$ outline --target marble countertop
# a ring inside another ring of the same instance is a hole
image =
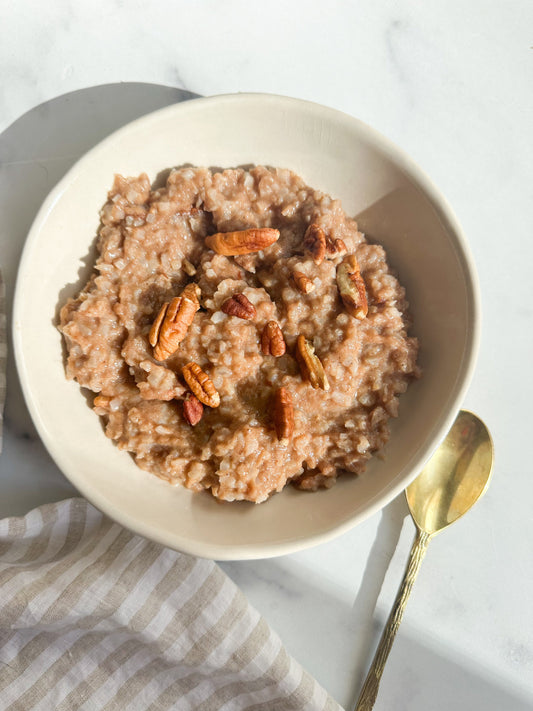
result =
[[[432,543],[385,671],[376,709],[420,711],[457,709],[518,710],[533,708],[533,514],[533,476],[523,443],[531,436],[533,317],[530,268],[533,263],[532,200],[533,53],[531,35],[533,5],[527,0],[460,1],[452,0],[383,2],[336,0],[330,3],[273,0],[264,6],[240,0],[185,1],[57,0],[47,3],[23,0],[4,9],[0,47],[0,257],[10,309],[19,256],[29,227],[43,198],[76,159],[105,135],[136,117],[185,97],[241,91],[270,92],[304,98],[340,109],[369,123],[401,146],[422,166],[447,196],[467,234],[480,276],[484,315],[480,359],[464,405],[480,414],[493,432],[497,459],[490,490],[468,516]],[[300,553],[264,561],[224,563],[223,567],[277,631],[289,650],[347,710],[353,705],[403,572],[414,531],[402,497],[341,538]],[[3,451],[0,460],[0,516],[23,513],[38,504],[70,496],[75,492],[53,463],[33,429],[10,357]]]

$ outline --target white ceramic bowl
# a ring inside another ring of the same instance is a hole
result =
[[[341,112],[303,101],[270,95],[240,94],[193,100],[160,110],[127,125],[95,147],[73,167],[46,199],[31,228],[21,262],[16,289],[13,326],[16,359],[26,400],[40,436],[61,470],[89,501],[128,528],[177,550],[217,559],[259,558],[284,554],[328,540],[344,532],[385,505],[411,482],[453,422],[472,374],[479,340],[479,298],[475,272],[462,231],[448,204],[427,177],[403,152],[368,126]],[[65,380],[61,337],[54,324],[59,305],[86,280],[100,213],[115,172],[133,176],[145,170],[152,180],[162,169],[186,163],[228,167],[252,163],[288,167],[303,177],[308,184],[341,199],[346,213],[357,217],[361,229],[387,248],[389,260],[405,285],[414,320],[414,333],[420,339],[423,376],[401,397],[399,418],[391,423],[392,434],[383,459],[374,458],[363,477],[342,476],[334,488],[312,494],[297,492],[290,486],[264,504],[221,504],[206,494],[194,494],[180,487],[173,487],[136,467],[132,459],[105,437],[99,420],[90,409],[77,384]]]

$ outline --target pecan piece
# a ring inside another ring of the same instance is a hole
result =
[[[242,319],[251,320],[255,318],[256,314],[256,310],[254,306],[243,293],[236,293],[222,304],[221,309],[223,312],[231,316],[235,316]]]
[[[303,244],[305,249],[310,252],[316,265],[320,265],[325,257],[326,251],[326,238],[323,229],[315,223],[311,223],[305,232]]]
[[[326,250],[328,255],[333,255],[342,254],[346,253],[347,249],[346,245],[342,239],[338,238],[334,240],[328,236],[326,239]]]
[[[229,256],[234,256],[248,254],[260,251],[270,246],[278,240],[280,235],[279,230],[271,228],[252,228],[244,230],[222,233],[216,233],[206,237],[205,242],[207,246],[218,254]]]
[[[99,394],[94,398],[93,403],[93,408],[99,408],[108,410],[110,405],[111,399],[110,397]]]
[[[316,389],[321,388],[327,392],[330,388],[326,373],[320,360],[316,354],[313,346],[307,341],[303,335],[299,335],[297,340],[296,351],[296,359],[300,367],[301,373],[303,378],[309,381],[312,387]]]
[[[206,211],[202,209],[197,207],[191,207],[187,209],[179,210],[177,212],[173,213],[178,216],[195,216],[201,213]]]
[[[188,259],[184,258],[182,262],[182,267],[188,276],[193,276],[197,273],[195,272],[197,271],[195,267]]]
[[[154,358],[159,361],[165,360],[176,351],[180,343],[184,339],[197,311],[200,307],[198,298],[200,290],[196,284],[189,284],[184,290],[181,295],[164,304],[161,309],[149,332],[149,341],[154,350]]]
[[[286,345],[282,331],[278,323],[274,320],[270,320],[264,326],[261,337],[261,350],[264,355],[271,355],[275,357],[281,357],[286,351]]]
[[[281,387],[274,392],[273,403],[273,419],[277,437],[281,445],[287,446],[288,442],[294,431],[294,410],[292,396],[290,392],[285,388]]]
[[[185,380],[190,389],[200,402],[210,407],[215,408],[219,406],[220,402],[220,397],[213,383],[207,374],[195,362],[190,362],[182,368],[182,373]]]
[[[355,255],[351,254],[344,258],[337,268],[337,283],[340,296],[346,309],[349,314],[359,320],[364,319],[368,312],[368,304],[366,287]]]
[[[194,283],[189,283],[184,289],[181,295],[183,299],[184,298],[199,304],[199,300],[201,293],[200,287]]]
[[[201,419],[203,415],[203,406],[196,396],[191,393],[187,393],[183,402],[183,415],[188,424],[195,426]]]
[[[302,272],[296,270],[292,272],[292,277],[297,287],[302,293],[307,294],[314,290],[315,285],[311,279],[306,275]]]

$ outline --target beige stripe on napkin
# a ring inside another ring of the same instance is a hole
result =
[[[0,708],[4,711],[115,711],[129,709],[136,711],[222,711],[245,710],[254,711],[340,711],[340,706],[287,654],[278,638],[216,563],[174,552],[130,533],[108,519],[81,498],[37,508],[24,518],[0,520]]]

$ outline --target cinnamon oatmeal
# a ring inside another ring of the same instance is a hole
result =
[[[95,393],[94,412],[104,420],[106,435],[132,455],[139,466],[164,479],[196,491],[207,490],[220,499],[262,502],[290,481],[301,490],[332,486],[340,472],[360,474],[371,455],[381,449],[388,439],[388,419],[398,414],[398,397],[417,374],[417,340],[408,336],[405,292],[389,268],[383,247],[367,242],[354,221],[345,215],[339,201],[309,187],[290,170],[257,167],[213,172],[204,168],[187,168],[171,171],[165,187],[152,190],[146,174],[133,179],[117,176],[101,215],[95,272],[80,294],[61,308],[60,327],[67,345],[67,376]]]

